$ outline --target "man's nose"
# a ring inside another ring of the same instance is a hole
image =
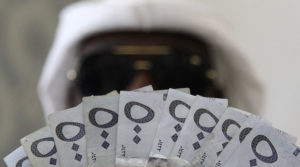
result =
[[[126,89],[128,90],[132,90],[137,89],[141,87],[143,87],[147,85],[152,84],[152,80],[148,73],[147,72],[139,71],[141,72],[137,72]]]

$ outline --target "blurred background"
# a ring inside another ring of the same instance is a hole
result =
[[[286,131],[295,136],[300,137],[300,124],[299,120],[300,112],[300,91],[299,87],[300,83],[300,78],[298,73],[300,69],[300,1],[296,0],[249,0],[243,1],[229,0],[222,2],[215,0],[203,1],[203,3],[209,6],[219,14],[227,25],[232,29],[233,35],[240,43],[240,48],[248,55],[249,61],[254,69],[254,72],[260,80],[266,93],[264,109],[260,114],[272,122],[274,126]],[[0,0],[0,135],[0,157],[1,159],[20,145],[19,139],[45,125],[42,109],[36,93],[36,88],[45,59],[51,46],[58,21],[58,13],[64,6],[76,0],[53,0],[49,1],[31,0],[26,0],[21,2],[17,0]],[[0,160],[0,166],[4,166],[4,162]]]
[[[16,0],[0,0],[0,137],[0,166],[5,166],[2,158],[20,145],[19,139],[45,125],[44,118],[40,103],[38,99],[36,89],[39,77],[47,55],[53,40],[58,18],[59,11],[65,6],[76,0],[53,0],[49,1],[31,0],[22,1]]]

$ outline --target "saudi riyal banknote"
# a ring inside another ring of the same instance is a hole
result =
[[[265,123],[269,123],[259,117],[254,115],[250,115],[246,121],[242,124],[238,132],[234,135],[230,141],[226,146],[226,150],[225,148],[221,153],[215,160],[215,161],[212,166],[216,167],[220,167],[224,165],[224,163],[228,160],[231,155],[239,146],[244,140],[248,134],[252,131],[252,129],[256,127],[260,122],[265,121]]]
[[[133,91],[137,91],[141,92],[146,91],[144,92],[149,92],[153,91],[153,89],[152,85],[148,85],[143,87],[142,87],[138,89],[133,90]]]
[[[154,137],[160,118],[162,109],[163,109],[165,101],[163,100],[164,96],[162,93],[148,92],[137,92],[121,91],[120,95],[119,104],[119,120],[117,136],[117,143],[116,166],[145,166],[147,159],[148,161],[149,154],[151,150]]]
[[[222,116],[212,132],[208,137],[204,139],[203,145],[200,150],[197,154],[198,154],[192,162],[192,166],[205,167],[209,167],[213,164],[215,160],[222,152],[236,133],[238,133],[239,129],[243,123],[247,119],[250,114],[238,109],[234,108],[228,107],[224,114]]]
[[[49,120],[49,125],[55,142],[59,157],[59,160],[62,167],[83,167],[87,166],[86,155],[85,127],[83,123],[82,112],[82,104],[79,104],[78,106],[62,111],[51,114],[48,118]]]
[[[226,167],[238,166],[261,167],[299,167],[299,152],[300,154],[299,148],[294,145],[293,142],[287,141],[286,134],[272,127],[267,124],[262,122],[250,132],[244,140],[240,145],[234,152],[223,166]]]
[[[211,133],[221,117],[225,111],[227,107],[228,101],[224,99],[206,98],[207,97],[197,96],[194,102],[186,119],[185,123],[175,144],[173,148],[169,157],[172,158],[178,157],[183,161],[190,163],[194,158],[197,154],[202,145],[205,138]]]
[[[21,141],[23,147],[30,160],[33,167],[60,167],[60,165],[57,154],[57,150],[52,135],[48,126],[45,127],[40,129],[22,138]]]
[[[170,89],[154,91],[150,85],[141,89],[130,91],[121,91],[120,96],[116,90],[106,95],[84,97],[82,103],[75,107],[51,114],[48,121],[49,125],[23,137],[20,141],[22,145],[3,159],[8,167],[52,167],[56,166],[61,167],[139,167],[259,167],[286,167],[298,167],[300,163],[300,149],[295,145],[296,138],[271,126],[271,123],[259,117],[235,108],[228,107],[228,100],[189,95],[189,88],[177,89]]]
[[[4,162],[6,163],[7,167],[32,167],[31,162],[30,162],[26,153],[23,147],[24,146],[19,146],[19,147],[4,158]]]
[[[169,89],[167,99],[164,106],[156,134],[153,143],[152,148],[150,153],[150,157],[148,162],[148,166],[157,166],[157,165],[165,162],[171,151],[178,137],[186,118],[189,112],[191,105],[196,97],[178,90]]]
[[[115,157],[116,143],[117,133],[118,113],[119,95],[115,95],[111,96],[107,96],[87,97],[83,99],[83,114],[86,132],[86,144],[87,150],[88,166],[92,167],[97,166],[113,167],[115,163]]]
[[[86,143],[85,134],[85,127],[83,119],[82,108],[82,104],[80,104],[75,107],[49,115],[48,120],[50,129],[55,141],[59,157],[60,163],[62,167],[82,167],[87,166]],[[118,94],[116,91],[113,91],[109,93],[106,96],[110,96]],[[146,89],[152,89],[152,87],[147,86]]]
[[[271,126],[271,122],[261,118],[261,117],[253,115],[250,115],[247,119],[242,125],[238,133],[235,134],[231,141],[227,144],[226,149],[224,149],[220,155],[219,155],[215,161],[212,166],[217,167],[222,167],[227,161],[233,153],[240,145],[253,129],[257,127],[258,125],[263,123],[268,125]],[[280,133],[282,134],[281,136],[288,142],[295,143],[297,139],[295,137],[291,136],[290,135],[283,132]]]
[[[117,131],[118,118],[119,106],[119,97],[118,93],[114,92],[109,94],[106,96],[92,96],[83,98],[83,118],[85,126],[86,136],[86,149],[88,165],[90,167],[102,166],[103,167],[111,167],[115,166],[116,145]],[[147,86],[134,91],[153,91],[152,86]]]

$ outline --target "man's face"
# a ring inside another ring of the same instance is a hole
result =
[[[190,36],[176,33],[164,32],[120,32],[116,33],[109,33],[93,36],[83,41],[80,48],[79,52],[81,56],[81,62],[78,73],[72,88],[79,90],[77,96],[81,97],[84,96],[104,94],[113,90],[132,90],[150,84],[156,89],[178,88],[183,87],[190,87],[192,94],[199,94],[205,96],[222,97],[222,93],[215,84],[216,73],[213,67],[211,55],[208,44],[203,40],[194,38]],[[69,90],[74,92],[74,89]]]

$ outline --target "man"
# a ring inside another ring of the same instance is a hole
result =
[[[131,90],[151,83],[157,89],[190,87],[193,94],[199,94],[204,96],[221,97],[229,98],[231,105],[242,108],[253,113],[259,113],[261,108],[263,92],[251,69],[247,63],[247,59],[238,48],[233,38],[229,36],[224,25],[208,10],[199,2],[191,0],[125,0],[119,1],[113,0],[105,1],[86,1],[71,5],[62,12],[55,40],[45,65],[38,88],[44,110],[45,116],[49,114],[78,104],[83,96],[104,94],[114,89],[121,90]]]

